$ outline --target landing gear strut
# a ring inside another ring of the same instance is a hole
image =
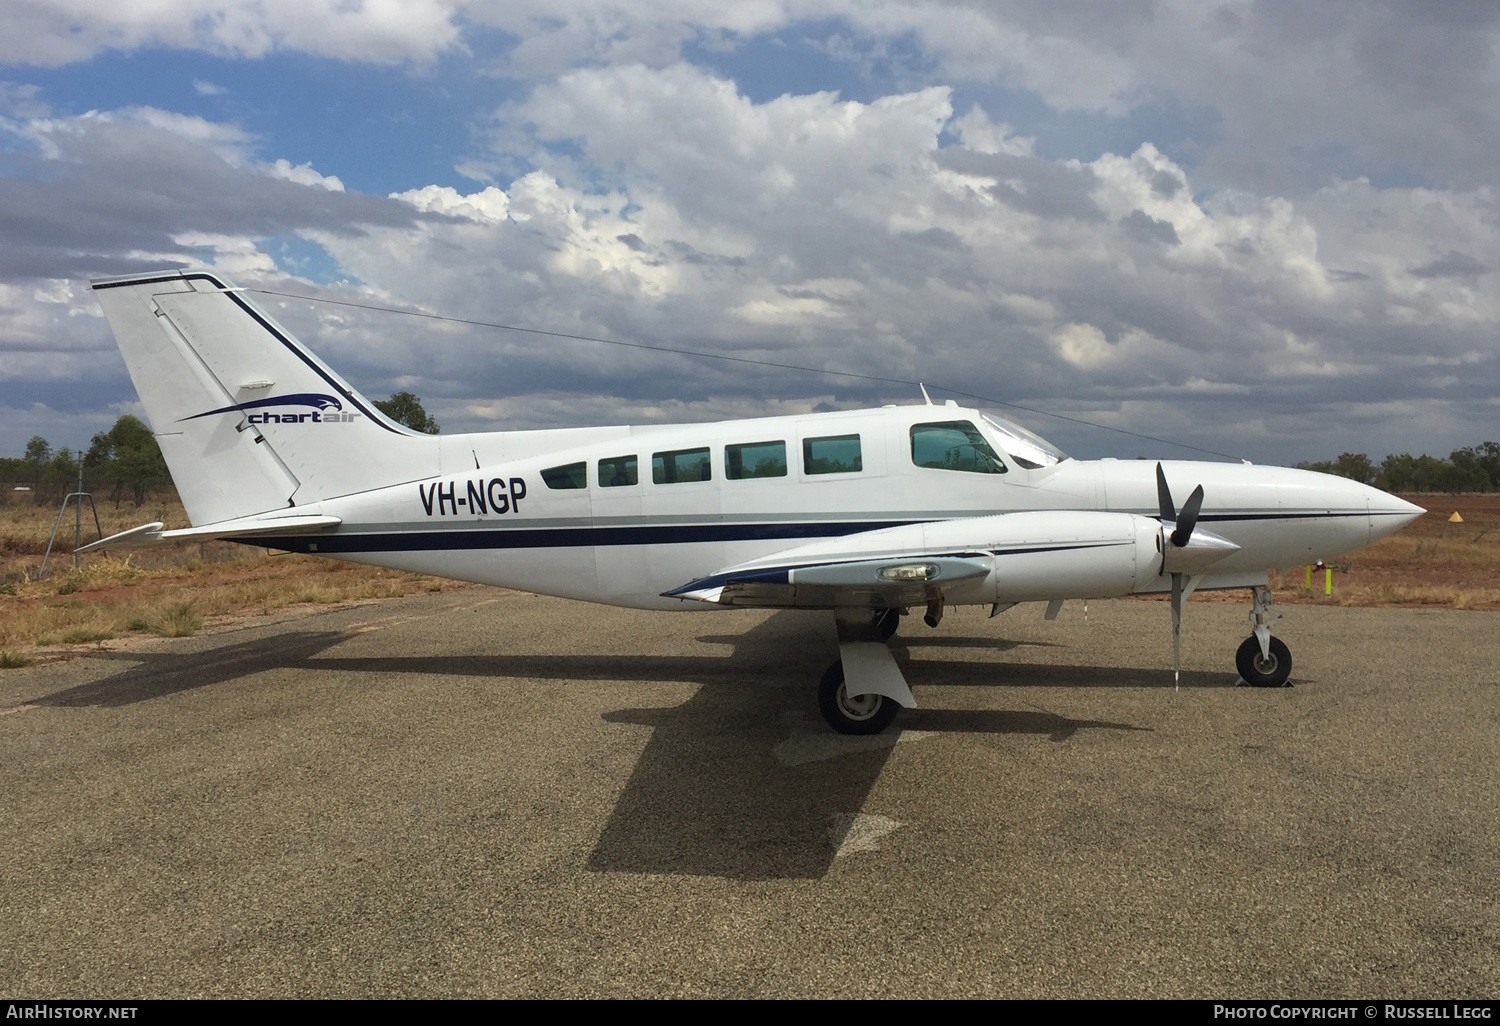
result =
[[[1243,681],[1250,686],[1263,687],[1286,687],[1292,665],[1289,649],[1283,642],[1271,636],[1270,625],[1280,616],[1271,612],[1273,598],[1269,587],[1262,586],[1254,589],[1251,617],[1254,623],[1253,633],[1239,648],[1236,655],[1236,667]]]

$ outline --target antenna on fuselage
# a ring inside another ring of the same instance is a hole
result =
[[[931,406],[935,405],[931,399],[923,383],[918,382],[919,388],[923,395],[927,405]]]

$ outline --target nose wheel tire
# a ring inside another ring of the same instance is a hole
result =
[[[1271,637],[1269,644],[1269,658],[1263,657],[1258,639],[1253,635],[1244,641],[1236,653],[1236,667],[1242,679],[1251,686],[1262,687],[1282,687],[1286,685],[1292,665],[1289,649],[1279,638]]]
[[[894,701],[882,695],[870,694],[851,696],[847,693],[842,660],[833,663],[824,674],[819,686],[818,696],[820,711],[829,725],[837,732],[848,735],[871,735],[881,733],[892,721],[901,707]]]
[[[880,641],[887,641],[896,633],[900,622],[900,610],[896,608],[875,609],[872,614],[871,623]]]

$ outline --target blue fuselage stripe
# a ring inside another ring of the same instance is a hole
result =
[[[512,528],[355,534],[350,533],[241,539],[247,543],[291,551],[327,554],[405,551],[555,548],[775,540],[796,540],[835,537],[905,525],[922,521],[819,522],[801,523],[730,523],[722,524],[528,529]]]
[[[306,535],[235,539],[247,544],[290,551],[329,554],[472,550],[601,547],[752,541],[807,540],[836,537],[933,521],[919,520],[885,520],[881,521],[825,521],[766,523],[736,523],[545,528],[515,528],[487,527],[473,530],[405,531],[359,533],[355,530]],[[1202,515],[1199,520],[1221,523],[1247,521],[1339,518],[1368,515],[1360,512],[1300,512]]]

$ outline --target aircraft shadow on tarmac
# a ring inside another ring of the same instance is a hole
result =
[[[903,731],[1033,736],[1062,744],[1081,730],[1145,730],[1131,724],[1076,720],[1041,710],[920,708],[902,712],[895,728],[875,738],[847,738],[833,733],[818,715],[813,684],[835,651],[826,627],[806,615],[778,614],[741,635],[698,639],[734,645],[732,654],[701,656],[522,654],[455,656],[424,654],[390,658],[326,656],[325,651],[356,635],[348,631],[292,632],[198,652],[101,653],[131,665],[118,673],[33,700],[34,704],[56,706],[122,706],[234,680],[267,670],[303,668],[323,672],[440,674],[547,681],[660,681],[699,684],[691,699],[673,708],[620,709],[604,715],[609,723],[650,726],[653,730],[586,864],[594,871],[701,875],[733,879],[818,878],[829,872],[850,821],[864,806]],[[986,687],[1170,687],[1172,675],[1164,670],[909,658],[911,649],[974,647],[1015,649],[1023,643],[949,637],[898,639],[893,648],[922,695],[924,685]],[[1224,674],[1188,673],[1184,686],[1224,686]]]
[[[168,651],[148,653],[134,652],[90,652],[88,659],[128,663],[126,668],[115,674],[31,700],[30,705],[61,707],[119,707],[242,678],[263,671],[305,665],[317,654],[353,635],[348,631],[293,632],[195,652]]]
[[[358,635],[352,631],[289,632],[195,652],[96,652],[86,658],[129,664],[121,672],[30,700],[31,705],[65,707],[119,707],[233,680],[268,670],[301,668],[365,672],[422,673],[571,680],[655,680],[706,684],[724,678],[743,678],[749,683],[811,692],[815,680],[834,653],[830,643],[820,647],[821,635],[784,612],[741,635],[708,635],[697,638],[702,643],[733,645],[734,653],[724,656],[580,655],[542,654],[475,656],[416,655],[408,657],[355,658],[319,657],[329,648]],[[1166,670],[1031,663],[922,660],[918,665],[909,661],[912,648],[986,649],[1003,652],[1023,647],[1061,647],[1044,642],[946,636],[907,639],[899,636],[892,641],[893,651],[915,685],[1088,688],[1093,687],[1159,688],[1173,686]],[[1223,687],[1233,680],[1222,673],[1188,672],[1182,675],[1182,687]],[[957,726],[957,719],[983,713],[960,713],[952,727],[922,729],[984,730]],[[911,712],[904,714],[902,723],[910,727]]]
[[[826,626],[802,614],[779,614],[739,636],[704,636],[699,641],[735,646],[724,667],[677,707],[623,710],[605,715],[609,722],[651,726],[652,733],[586,865],[595,871],[709,876],[744,880],[823,877],[832,866],[844,835],[855,815],[865,810],[868,797],[904,731],[1037,735],[1060,743],[1083,729],[1138,730],[1133,725],[1076,720],[1042,711],[917,709],[904,711],[893,729],[878,737],[844,737],[831,731],[818,714],[813,683],[835,653]],[[965,684],[995,683],[995,664],[964,663],[951,667]],[[1009,649],[1018,643],[973,638],[973,644]],[[934,665],[924,662],[913,675],[922,683]],[[902,645],[896,645],[897,658],[905,661]]]

